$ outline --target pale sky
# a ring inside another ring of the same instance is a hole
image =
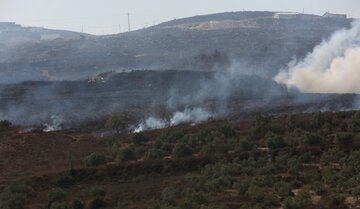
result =
[[[321,15],[327,11],[335,13],[347,13],[349,17],[360,18],[360,0],[256,0],[0,0],[0,21],[7,21],[16,22],[25,26],[37,26],[55,29],[63,29],[81,32],[82,28],[84,32],[99,35],[117,33],[127,31],[127,13],[130,13],[131,23],[132,29],[137,29],[156,24],[172,19],[205,14],[236,11],[285,11],[302,12],[304,7],[306,13],[318,14]]]

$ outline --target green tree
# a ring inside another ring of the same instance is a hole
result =
[[[276,135],[276,134],[269,133],[266,137],[266,142],[267,146],[271,149],[283,148],[287,146],[287,145],[284,141],[282,137],[280,135]]]
[[[127,161],[134,160],[136,159],[136,155],[135,155],[134,151],[128,148],[122,148],[124,149],[120,149],[117,153],[115,160],[118,161],[123,162]]]
[[[108,119],[106,122],[105,127],[108,128],[115,129],[117,134],[119,134],[121,129],[122,127],[123,129],[124,123],[124,119],[116,114],[112,114]]]
[[[172,154],[173,157],[183,157],[192,155],[192,150],[187,144],[181,143],[177,143],[173,149]]]
[[[104,155],[100,153],[96,152],[95,152],[93,153],[92,153],[88,156],[85,158],[85,164],[88,166],[98,166],[103,164],[106,163],[106,159]]]
[[[351,133],[337,133],[335,137],[335,144],[342,145],[351,145],[353,142],[353,134]]]
[[[270,129],[271,125],[271,117],[267,115],[263,114],[264,113],[260,110],[257,110],[254,115],[255,125],[255,132],[257,133],[264,134]]]

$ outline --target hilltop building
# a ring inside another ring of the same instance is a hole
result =
[[[19,25],[14,22],[0,22],[0,29],[7,30],[17,28],[21,26]]]
[[[275,13],[274,18],[277,19],[287,19],[287,20],[291,19],[295,19],[299,17],[300,17],[301,14],[297,13],[287,13],[283,12],[285,13]]]
[[[335,14],[327,12],[322,16],[325,18],[330,18],[343,19],[347,19],[347,15],[345,14]]]

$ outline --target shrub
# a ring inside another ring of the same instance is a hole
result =
[[[159,149],[153,148],[154,149],[149,149],[145,154],[144,159],[149,160],[162,159],[164,157],[164,153],[163,151]]]
[[[303,208],[310,204],[311,202],[311,196],[308,191],[301,190],[297,195],[295,198],[296,201],[301,208]]]
[[[226,125],[222,125],[219,129],[220,132],[227,138],[236,136],[236,130],[228,124],[224,124]]]
[[[240,139],[239,143],[239,147],[241,151],[249,151],[253,150],[254,146],[255,145],[246,138],[241,138],[243,139]]]
[[[265,194],[260,187],[253,185],[249,187],[246,193],[246,195],[248,195],[250,199],[251,199],[256,202],[263,202],[264,200]]]
[[[279,199],[276,195],[269,193],[267,194],[265,194],[264,200],[264,204],[269,207],[279,206]]]
[[[325,123],[330,123],[331,121],[329,117],[327,117],[327,115],[323,113],[319,112],[314,115],[312,120],[312,124],[314,128],[319,129],[323,127]]]
[[[92,209],[97,209],[104,208],[108,205],[107,204],[102,198],[97,198],[93,199],[90,203],[89,208]]]
[[[359,132],[360,130],[360,114],[359,112],[354,115],[347,121],[347,125],[349,130],[355,132]]]
[[[58,188],[54,189],[53,189],[49,192],[48,197],[48,201],[50,202],[61,201],[65,198],[66,194],[62,189]]]
[[[136,158],[134,151],[128,148],[122,148],[124,149],[120,149],[117,153],[115,160],[121,162],[129,161],[131,160],[135,160]]]
[[[355,136],[351,133],[337,133],[335,137],[335,144],[342,145],[349,145],[353,143],[353,136]]]
[[[274,149],[283,148],[287,146],[287,145],[284,141],[282,137],[278,135],[270,133],[266,137],[266,141],[267,145],[270,149]]]
[[[290,195],[291,193],[291,186],[290,184],[283,181],[282,181],[275,183],[274,186],[275,187],[278,194],[282,197],[286,197]]]
[[[162,200],[167,203],[171,205],[175,205],[178,191],[175,188],[171,187],[165,187],[167,188],[163,189],[161,196],[162,196]]]
[[[329,197],[330,203],[334,206],[338,206],[343,204],[345,200],[345,195],[343,194],[331,194]]]
[[[85,192],[88,197],[97,198],[101,198],[105,196],[106,196],[106,192],[104,188],[98,186],[94,186],[89,188],[85,191]]]
[[[130,141],[136,145],[139,145],[148,141],[149,141],[149,138],[142,133],[137,133],[133,135],[132,136],[130,139]]]
[[[302,154],[301,154],[298,159],[299,159],[300,162],[304,163],[308,163],[312,160],[312,156],[313,157],[311,152],[306,152]]]
[[[247,191],[251,184],[249,181],[241,181],[238,185],[237,183],[237,188],[240,195],[245,195]]]
[[[267,115],[263,114],[261,110],[257,110],[254,115],[255,125],[255,133],[263,134],[267,132],[270,129],[271,125],[271,117]]]
[[[320,136],[316,134],[310,133],[306,133],[302,140],[303,144],[310,145],[318,145],[322,144],[323,140],[324,139]]]
[[[65,203],[61,203],[55,202],[52,204],[51,205],[50,209],[70,209],[72,208]]]
[[[14,209],[12,208],[18,209],[22,209],[28,195],[32,194],[33,190],[31,186],[30,186],[26,184],[19,183],[12,185],[3,189],[0,193],[0,208],[9,209]]]
[[[120,129],[123,128],[124,124],[124,119],[119,116],[115,114],[112,114],[108,119],[106,122],[105,127],[107,128],[111,128],[116,130],[117,134],[121,133],[120,132]]]
[[[136,147],[134,152],[136,157],[139,158],[145,154],[147,150],[148,149],[144,146],[139,146],[137,147]]]
[[[76,181],[73,176],[68,173],[65,173],[60,176],[60,177],[56,179],[55,184],[56,186],[61,187],[67,187],[75,184],[76,182]]]
[[[166,143],[166,142],[162,144],[161,148],[164,152],[168,153],[172,153],[171,152],[174,146],[170,143]]]
[[[84,205],[83,204],[80,200],[76,199],[72,202],[72,208],[75,209],[84,209]]]
[[[13,124],[9,121],[5,120],[1,120],[0,123],[0,127],[9,127]]]
[[[98,166],[105,163],[106,161],[106,159],[104,155],[100,153],[96,152],[92,153],[90,155],[85,158],[85,162],[87,166]]]
[[[326,190],[323,184],[319,182],[315,182],[311,184],[311,189],[314,190],[317,195],[323,195],[326,191]]]
[[[183,157],[192,155],[192,149],[187,145],[183,143],[177,143],[173,149],[172,154],[172,156],[176,158],[179,157]]]
[[[300,205],[294,200],[290,198],[289,198],[285,200],[284,209],[301,209]]]

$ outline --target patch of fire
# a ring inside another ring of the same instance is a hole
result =
[[[19,135],[21,139],[20,143],[23,144],[25,143],[26,138],[26,134],[24,130],[23,129],[19,129],[18,134]]]

